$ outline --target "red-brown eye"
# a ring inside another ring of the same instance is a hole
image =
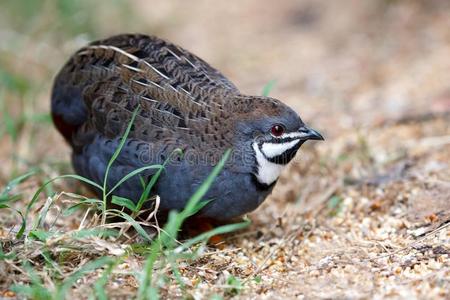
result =
[[[271,134],[276,137],[280,137],[285,131],[285,129],[283,125],[278,124],[273,126],[272,126],[271,130]]]

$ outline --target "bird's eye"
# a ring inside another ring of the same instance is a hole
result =
[[[271,129],[271,134],[275,137],[280,137],[285,131],[285,130],[284,126],[280,124],[275,124],[277,125],[273,125]]]

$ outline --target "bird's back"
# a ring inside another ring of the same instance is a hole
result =
[[[55,124],[59,130],[76,151],[81,151],[84,145],[89,144],[96,135],[112,138],[121,137],[133,113],[139,105],[140,109],[129,137],[151,143],[162,143],[166,145],[181,143],[194,147],[205,144],[204,139],[220,140],[215,147],[223,150],[229,145],[227,136],[217,137],[217,129],[221,127],[222,136],[227,134],[226,128],[217,124],[228,117],[223,108],[223,99],[240,93],[237,88],[221,74],[201,59],[186,50],[156,37],[141,35],[120,35],[94,42],[78,51],[74,54],[56,77],[52,95],[52,114]]]

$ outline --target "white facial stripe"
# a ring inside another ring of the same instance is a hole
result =
[[[255,152],[256,156],[258,167],[256,176],[259,182],[265,184],[269,185],[273,183],[279,176],[281,172],[285,165],[276,164],[269,161],[264,155],[259,148],[257,143],[253,143],[253,148]]]
[[[281,139],[286,138],[302,138],[307,136],[308,134],[309,133],[299,132],[289,132],[291,133],[286,133],[280,136]]]
[[[262,151],[264,155],[268,158],[273,158],[277,156],[282,154],[293,147],[298,143],[301,141],[297,139],[288,142],[282,143],[268,143],[270,142],[263,143],[262,147]]]

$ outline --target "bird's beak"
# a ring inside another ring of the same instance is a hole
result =
[[[306,126],[304,126],[299,129],[299,132],[302,134],[301,139],[302,140],[306,141],[307,140],[324,140],[323,136],[320,133],[313,129]]]

